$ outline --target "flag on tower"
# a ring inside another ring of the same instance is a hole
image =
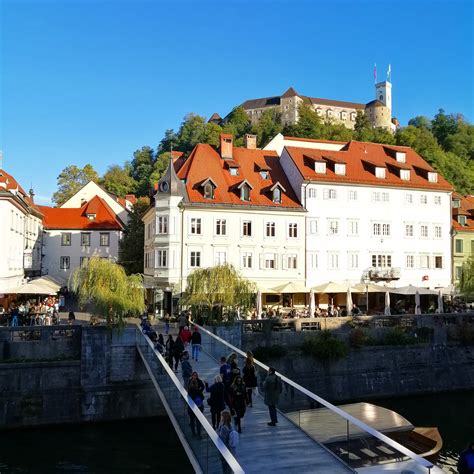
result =
[[[390,81],[391,73],[391,64],[388,65],[387,74],[387,81]]]
[[[374,65],[374,81],[377,82],[377,67],[375,62]]]

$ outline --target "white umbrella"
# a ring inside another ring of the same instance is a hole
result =
[[[350,286],[347,290],[346,297],[346,310],[349,316],[350,312],[351,313],[353,306],[351,291]]]
[[[438,313],[444,313],[443,297],[441,289],[438,294]]]
[[[427,288],[421,287],[417,287],[412,285],[408,285],[408,286],[397,288],[389,289],[390,292],[393,293],[405,295],[416,295],[417,292],[420,295],[437,295],[438,293],[437,291],[431,290]]]
[[[419,291],[416,291],[415,296],[415,314],[417,315],[421,315],[421,308],[420,295]]]
[[[284,284],[283,284],[272,288],[273,291],[279,293],[308,293],[309,289],[302,284],[300,283],[289,282]]]
[[[391,315],[390,302],[390,295],[389,291],[386,291],[385,296],[385,302],[384,315],[389,316]]]
[[[334,282],[329,282],[324,284],[313,287],[314,292],[317,293],[330,293],[328,294],[337,293],[346,293],[348,289],[348,285],[346,284],[342,284]],[[355,288],[351,288],[351,291],[356,292],[363,292],[366,290],[356,290]]]
[[[310,291],[309,311],[309,315],[310,317],[314,317],[315,309],[315,298],[314,291],[312,288]]]
[[[257,318],[260,319],[261,319],[262,309],[262,293],[260,289],[257,291],[256,300],[256,306]]]
[[[363,293],[384,293],[387,291],[387,287],[380,285],[379,285],[372,283],[368,283],[367,285],[363,283],[359,283],[359,284],[354,285],[351,289],[352,292],[356,292],[355,290],[357,290],[357,292]]]

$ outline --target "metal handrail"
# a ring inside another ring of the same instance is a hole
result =
[[[141,327],[137,324],[137,330],[145,340],[153,351],[157,358],[160,362],[169,377],[174,383],[180,394],[201,424],[203,428],[229,466],[230,466],[235,474],[246,474],[243,469],[216,432],[212,427],[207,419],[194,402],[161,354],[154,348],[153,344],[149,338],[143,334]]]
[[[357,426],[366,432],[384,442],[395,449],[404,454],[430,471],[435,466],[430,462],[378,431],[341,409],[315,394],[278,372],[276,373],[284,382],[300,391],[309,398],[319,403],[345,419],[349,422]],[[242,356],[246,358],[246,353],[203,327],[190,321],[190,323],[225,345]],[[255,359],[254,363],[266,371],[270,370],[268,366]]]

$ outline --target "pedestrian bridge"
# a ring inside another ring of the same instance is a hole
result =
[[[441,469],[376,430],[279,373],[283,383],[283,389],[278,407],[279,413],[279,422],[277,427],[268,426],[269,414],[261,396],[254,397],[253,406],[248,408],[242,423],[242,435],[234,457],[217,435],[210,423],[209,406],[205,403],[204,414],[198,409],[183,387],[181,373],[175,374],[163,357],[155,350],[152,343],[137,326],[136,335],[137,349],[194,470],[198,473],[259,473],[270,470],[275,473],[349,473],[374,474],[383,472],[400,473],[443,473]],[[238,355],[238,367],[243,367],[246,353],[207,330],[199,326],[202,338],[202,349],[198,363],[192,361],[193,369],[198,372],[200,378],[212,385],[214,378],[219,372],[221,356],[234,352]],[[313,408],[327,408],[322,426],[311,426],[311,430],[303,430],[307,425],[305,414]],[[201,426],[201,437],[192,437],[189,420],[188,409],[192,410]],[[259,390],[261,390],[269,367],[255,359]],[[336,431],[341,432],[340,441],[324,446],[318,439],[324,439],[327,433]],[[373,465],[374,453],[379,461]]]

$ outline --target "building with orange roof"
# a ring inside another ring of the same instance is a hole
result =
[[[310,140],[277,135],[265,149],[274,150],[280,157],[280,162],[298,199],[306,209],[306,286],[313,286],[330,281],[345,281],[352,284],[373,281],[400,286],[411,285],[433,288],[449,287],[451,280],[451,185],[419,155],[407,147],[357,142],[333,142],[322,140]]]
[[[171,313],[174,301],[185,289],[187,276],[197,268],[207,267],[230,262],[243,276],[252,280],[262,289],[268,289],[290,282],[304,284],[305,276],[305,211],[282,168],[277,152],[255,149],[256,138],[248,135],[245,148],[234,147],[232,135],[222,134],[219,151],[207,144],[198,144],[183,163],[175,162],[170,164],[165,174],[158,183],[153,205],[143,218],[145,226],[145,283],[150,289],[149,299],[161,313]]]
[[[32,189],[27,194],[13,176],[0,168],[0,293],[4,294],[7,290],[21,285],[27,277],[39,276],[41,272],[42,248],[42,212],[34,202],[34,194]]]
[[[463,265],[468,259],[474,255],[474,195],[465,196],[455,193],[452,200],[452,215],[453,237],[453,284],[459,284]]]

